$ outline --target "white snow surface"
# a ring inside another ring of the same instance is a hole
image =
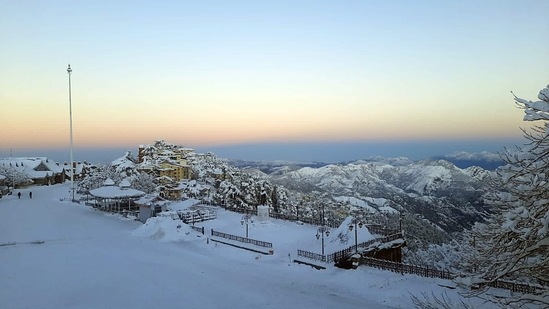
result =
[[[398,274],[362,266],[355,270],[344,270],[328,265],[326,270],[316,270],[307,266],[289,263],[290,258],[295,258],[297,248],[320,251],[320,241],[315,238],[317,227],[272,219],[265,223],[255,223],[249,226],[250,238],[273,242],[274,255],[263,255],[208,241],[209,228],[243,236],[245,229],[240,223],[241,215],[220,209],[216,220],[204,222],[207,232],[205,237],[178,221],[169,221],[165,218],[155,218],[144,224],[95,210],[89,207],[60,199],[68,196],[69,184],[19,189],[12,195],[0,198],[0,308],[285,308],[413,308],[410,294],[433,293],[439,295],[444,292],[456,302],[459,298],[457,291],[440,287],[449,283],[445,280]],[[334,238],[338,232],[347,233],[345,229],[330,234],[326,251],[339,247]],[[33,199],[25,198],[17,199],[16,195],[20,190],[26,198],[32,189]],[[357,235],[372,236],[361,229]]]
[[[115,186],[104,186],[89,191],[91,195],[102,198],[115,198],[140,197],[146,194],[142,191],[130,188],[122,188]]]

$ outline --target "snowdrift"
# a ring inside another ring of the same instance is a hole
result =
[[[152,217],[147,220],[145,224],[139,227],[132,232],[132,236],[141,237],[148,237],[152,239],[166,242],[175,241],[181,241],[193,239],[196,239],[197,236],[190,226],[178,220],[174,220],[168,217]]]

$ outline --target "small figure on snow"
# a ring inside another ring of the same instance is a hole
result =
[[[18,199],[22,198],[21,197],[21,192],[17,192],[19,193],[16,195],[18,195]]]
[[[32,192],[29,192],[29,196],[31,200],[32,198]]]

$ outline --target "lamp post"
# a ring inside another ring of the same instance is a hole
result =
[[[399,229],[402,236],[402,211],[399,211]]]
[[[359,217],[355,214],[351,222],[351,224],[349,224],[349,230],[352,231],[353,231],[354,228],[355,236],[355,252],[358,253],[358,228],[362,228],[364,224],[365,223],[361,220],[363,219]]]
[[[248,214],[242,216],[241,223],[243,226],[245,223],[246,229],[246,238],[248,238],[248,225],[249,223],[253,223],[253,220],[252,215]]]
[[[72,111],[71,84],[71,76],[72,70],[70,66],[70,64],[68,64],[67,73],[68,71],[69,93],[69,106],[70,128],[70,161],[71,167],[70,165],[71,174],[70,172],[71,178],[71,183],[72,201],[74,202],[75,198],[74,181],[74,170],[73,149],[73,130],[72,115]]]
[[[317,230],[316,238],[318,239],[320,238],[322,239],[321,246],[321,253],[323,257],[325,253],[324,248],[324,234],[326,234],[326,236],[329,236],[330,232],[328,227],[323,225],[324,226],[320,226]]]

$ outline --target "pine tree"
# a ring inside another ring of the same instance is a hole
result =
[[[499,280],[516,280],[541,286],[535,294],[512,295],[505,297],[492,297],[487,293],[481,295],[491,301],[507,306],[518,307],[526,304],[549,305],[549,179],[549,86],[541,90],[538,97],[540,101],[534,102],[515,97],[515,101],[525,112],[524,121],[542,121],[544,125],[537,125],[529,131],[523,130],[527,143],[524,147],[518,147],[513,150],[506,150],[503,155],[507,165],[499,169],[491,184],[491,192],[487,198],[487,202],[492,208],[494,215],[484,224],[477,224],[470,235],[470,239],[476,250],[469,259],[472,271],[476,271],[472,282],[485,287],[481,292],[487,292],[487,283]]]

